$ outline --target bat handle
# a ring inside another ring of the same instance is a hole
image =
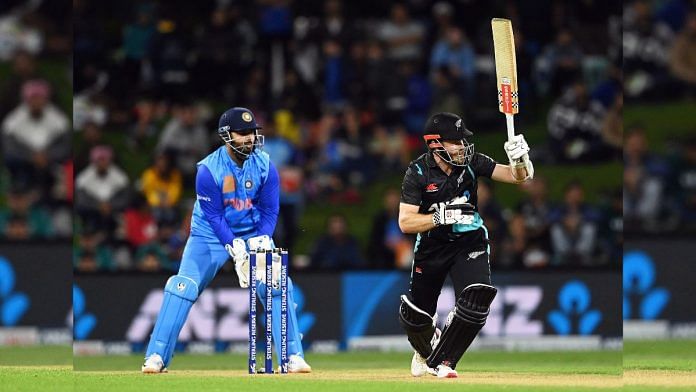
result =
[[[513,114],[509,114],[505,114],[506,118],[507,132],[508,137],[508,141],[512,141],[513,136],[515,135],[514,124],[514,118]]]

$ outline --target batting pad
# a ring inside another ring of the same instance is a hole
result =
[[[492,286],[484,284],[473,284],[466,287],[458,297],[452,320],[445,328],[437,345],[427,360],[428,367],[434,368],[443,363],[454,370],[458,361],[473,341],[484,324],[489,313],[490,305],[495,297],[497,290]]]

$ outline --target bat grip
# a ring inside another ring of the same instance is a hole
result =
[[[513,136],[515,135],[514,126],[514,116],[511,114],[506,114],[508,113],[505,114],[506,118],[507,132],[508,137],[508,141],[512,141]]]

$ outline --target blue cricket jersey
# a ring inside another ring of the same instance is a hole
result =
[[[279,209],[279,176],[267,153],[257,149],[244,162],[240,168],[229,155],[224,144],[197,164],[196,187],[197,198],[193,210],[190,235],[218,241],[223,245],[231,244],[233,240],[238,237],[245,239],[256,236],[265,235],[272,237],[277,220]]]

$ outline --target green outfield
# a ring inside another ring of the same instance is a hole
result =
[[[73,361],[76,372],[70,370],[70,360],[57,363],[55,359],[64,355],[51,348],[32,349],[0,348],[0,385],[14,391],[56,390],[140,391],[146,390],[187,391],[194,389],[237,391],[334,391],[343,390],[366,391],[403,391],[459,390],[468,391],[583,391],[599,389],[619,390],[622,384],[621,353],[617,351],[591,352],[517,353],[489,352],[467,353],[458,367],[460,374],[458,379],[439,380],[433,377],[414,378],[409,375],[410,355],[405,353],[373,353],[309,354],[308,358],[315,370],[312,374],[302,375],[249,376],[245,373],[246,355],[178,355],[169,374],[143,375],[138,371],[142,358],[137,356],[77,357]],[[7,367],[12,357],[23,357],[19,367]]]
[[[313,374],[303,375],[250,376],[245,373],[246,355],[178,355],[169,374],[143,376],[139,370],[142,358],[137,356],[72,357],[69,347],[0,348],[0,390],[17,391],[139,391],[144,390],[189,391],[193,388],[214,391],[269,391],[273,390],[302,391],[422,391],[440,390],[485,391],[577,391],[600,390],[645,391],[696,391],[696,341],[657,341],[635,342],[627,341],[624,346],[624,354],[618,351],[509,353],[501,352],[468,352],[458,367],[459,379],[441,380],[432,377],[414,378],[409,375],[410,354],[400,353],[373,353],[309,354],[308,358],[315,370]]]
[[[671,340],[667,341],[624,341],[624,380],[627,390],[638,390],[636,386],[659,388],[669,387],[674,388],[680,388],[686,390],[696,390],[696,340]]]

